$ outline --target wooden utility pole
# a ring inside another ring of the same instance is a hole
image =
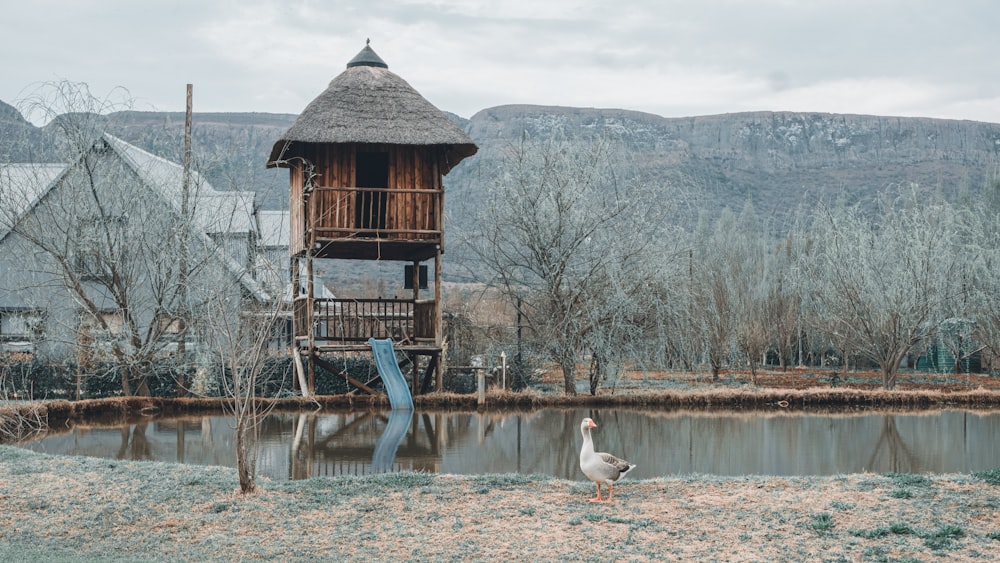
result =
[[[180,325],[177,335],[178,340],[177,347],[178,355],[182,362],[186,351],[186,339],[189,327],[190,312],[188,308],[188,238],[191,225],[190,194],[192,150],[193,84],[186,84],[186,103],[181,201],[181,228],[179,234],[179,271],[178,275],[179,289],[179,309]],[[186,396],[185,383],[183,376],[183,369],[179,371],[177,396]]]

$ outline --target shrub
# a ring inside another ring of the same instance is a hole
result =
[[[1000,485],[1000,468],[995,468],[993,469],[987,470],[973,473],[974,476],[992,485]]]
[[[377,374],[377,369],[370,358],[361,357],[353,358],[339,358],[331,362],[338,369],[359,381],[366,384]],[[315,365],[315,392],[319,395],[334,395],[346,393],[352,389],[341,373],[331,373],[321,366]],[[370,386],[377,390],[382,389],[382,384],[380,380]],[[293,377],[294,371],[289,371],[289,376]]]
[[[814,514],[812,515],[813,520],[811,526],[814,530],[822,532],[823,531],[827,531],[833,528],[834,524],[831,515],[826,512]]]
[[[931,484],[931,480],[927,477],[923,475],[917,475],[913,474],[888,472],[882,475],[889,478],[897,485],[901,487],[914,486],[928,486]]]
[[[94,362],[83,368],[72,362],[52,363],[36,358],[0,362],[0,397],[20,397],[32,399],[95,399],[121,396],[121,367],[109,361]],[[219,396],[226,387],[223,383],[224,371],[218,366],[200,366],[176,362],[171,358],[147,367],[147,384],[152,397],[174,398],[179,395],[179,382],[183,381],[186,390],[196,389],[203,396]],[[275,357],[267,359],[257,383],[256,393],[261,397],[278,397],[289,393],[294,372],[291,357]],[[347,391],[341,376],[317,378],[325,384],[337,389],[335,378],[340,380],[340,393]]]
[[[925,544],[930,548],[935,550],[948,549],[953,548],[957,539],[964,537],[965,533],[961,527],[954,525],[945,525],[935,531],[924,536]]]

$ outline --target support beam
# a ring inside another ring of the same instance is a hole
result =
[[[312,253],[311,248],[306,256],[307,282],[307,312],[308,348],[310,361],[308,365],[308,387],[310,394],[315,394],[315,376],[314,361],[317,357],[315,350],[315,322],[314,318],[315,312],[314,273]]]
[[[331,363],[313,354],[312,358],[313,362],[331,373],[340,375],[345,378],[346,381],[357,388],[371,395],[377,395],[377,392],[363,383],[362,383],[345,372],[337,368]]]
[[[293,357],[298,384],[303,397],[312,397],[314,394],[314,390],[309,388],[308,384],[305,378],[305,373],[300,353],[297,346],[293,345]]]
[[[442,269],[442,255],[443,249],[440,245],[435,254],[434,267],[435,271],[434,275],[435,323],[435,346],[443,352],[443,347],[444,337],[443,332]],[[435,368],[437,388],[439,392],[443,389],[443,361],[434,362]]]
[[[420,393],[425,394],[430,391],[431,382],[431,378],[438,372],[437,368],[439,355],[432,355],[426,368],[423,375]],[[440,391],[441,387],[438,387],[438,391]]]
[[[410,388],[411,386],[411,396],[416,396],[419,392],[419,355],[413,354],[406,354],[412,364],[411,369]]]

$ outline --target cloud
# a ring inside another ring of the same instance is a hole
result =
[[[760,108],[780,108],[790,111],[819,111],[823,112],[920,117],[955,118],[963,114],[962,105],[969,103],[979,104],[975,112],[990,115],[985,101],[969,101],[969,96],[962,86],[949,83],[930,82],[909,77],[881,77],[877,78],[849,78],[825,81],[762,95],[752,101]],[[992,115],[1000,118],[1000,112],[994,110]]]
[[[0,77],[0,100],[11,102],[31,83],[59,78],[88,82],[98,92],[124,85],[146,106],[167,110],[183,110],[185,82],[195,83],[195,111],[259,111],[297,113],[305,107],[364,45],[366,38],[392,69],[440,108],[467,116],[487,107],[511,102],[625,108],[676,116],[756,110],[788,110],[952,117],[999,121],[995,101],[1000,95],[1000,78],[988,65],[990,54],[1000,51],[1000,36],[991,28],[1000,18],[1000,4],[983,0],[913,3],[902,0],[615,0],[496,1],[492,0],[372,0],[364,4],[345,0],[175,0],[78,2],[42,0],[13,6],[0,21],[0,48],[11,54]]]

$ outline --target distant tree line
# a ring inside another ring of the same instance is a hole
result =
[[[691,210],[686,194],[677,190],[670,201],[649,197],[651,186],[636,174],[621,145],[608,139],[572,143],[556,138],[533,140],[525,137],[481,176],[490,196],[473,231],[463,235],[478,261],[470,271],[482,284],[499,292],[521,320],[519,346],[536,362],[560,367],[566,393],[575,393],[578,370],[587,370],[590,392],[615,381],[627,369],[707,370],[717,379],[723,370],[742,368],[756,384],[760,365],[871,366],[881,371],[883,388],[894,389],[900,369],[932,350],[949,354],[956,373],[975,356],[990,364],[1000,351],[1000,180],[964,189],[952,200],[916,185],[893,185],[854,206],[832,200],[796,212],[794,221],[780,231],[748,202],[741,211]],[[514,349],[509,337],[495,348]]]

